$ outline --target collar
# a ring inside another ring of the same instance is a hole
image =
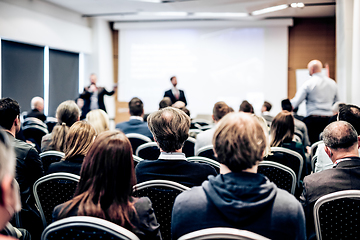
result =
[[[269,116],[270,114],[270,112],[268,111],[266,111],[262,113],[262,115]]]
[[[15,138],[15,137],[9,130],[5,129],[4,131],[10,136],[13,138]]]
[[[322,76],[324,74],[321,72],[316,72],[318,73],[313,73],[312,76]]]
[[[144,122],[143,117],[139,116],[130,116],[130,120],[139,120],[143,122],[143,120]]]
[[[351,160],[360,160],[359,157],[347,157],[349,158],[344,158],[336,160],[334,164],[333,163],[333,168],[336,168],[337,167],[339,163]]]
[[[159,158],[159,159],[164,160],[183,160],[187,161],[186,157],[184,153],[172,152],[161,152]]]

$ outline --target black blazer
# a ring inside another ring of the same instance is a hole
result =
[[[183,90],[179,90],[180,95],[179,98],[180,99],[176,99],[172,92],[171,88],[170,90],[166,91],[164,95],[164,97],[169,97],[171,100],[173,105],[176,101],[181,101],[185,103],[185,107],[187,104],[187,103],[185,95]]]
[[[90,86],[89,86],[85,88],[84,89],[83,93],[80,94],[80,99],[81,97],[84,101],[84,105],[82,109],[82,115],[86,116],[86,114],[90,111],[91,97],[91,96],[93,93],[88,91],[88,90]],[[99,109],[101,109],[105,111],[106,112],[105,104],[104,103],[104,95],[108,95],[110,96],[114,94],[115,93],[114,89],[113,91],[109,92],[103,87],[98,87],[98,101]]]

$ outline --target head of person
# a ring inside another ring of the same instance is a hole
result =
[[[157,111],[149,115],[148,120],[148,124],[149,128],[153,135],[155,140],[158,144],[161,150],[167,152],[174,152],[178,150],[182,149],[184,143],[189,136],[189,130],[191,122],[190,117],[185,114],[182,110],[171,107],[168,107]]]
[[[271,103],[270,103],[266,101],[265,100],[262,106],[261,112],[269,112],[270,111],[272,107]]]
[[[172,102],[170,98],[169,97],[165,97],[160,101],[159,106],[159,110],[164,108],[167,107],[171,106],[172,104]]]
[[[67,135],[66,141],[65,154],[64,160],[69,159],[75,156],[86,156],[86,155],[90,148],[96,136],[96,131],[94,127],[89,123],[84,121],[78,121],[71,126]]]
[[[333,162],[334,162],[338,159],[345,157],[359,157],[358,149],[360,138],[357,132],[353,126],[349,123],[344,121],[337,121],[330,124],[324,129],[323,134],[323,139],[325,146],[324,150]]]
[[[176,76],[172,76],[170,79],[171,82],[174,87],[178,86],[177,85],[177,80]]]
[[[263,129],[266,141],[266,146],[264,152],[263,157],[267,157],[271,152],[270,142],[269,137],[269,128],[266,121],[263,117],[253,114],[254,117],[258,120],[260,124]]]
[[[67,213],[72,210],[74,206],[78,205],[78,216],[93,216],[108,220],[126,228],[131,229],[130,217],[134,209],[133,205],[130,201],[133,187],[136,183],[134,168],[133,164],[132,149],[130,142],[123,132],[117,131],[107,131],[98,135],[91,147],[83,162],[80,174],[80,180],[72,200],[68,201],[63,209],[60,213],[60,218],[66,217]]]
[[[56,111],[56,117],[58,121],[58,125],[54,127],[53,131],[52,132],[52,139],[50,143],[50,147],[55,150],[58,151],[64,152],[65,148],[66,137],[70,127],[76,122],[80,120],[81,111],[77,104],[73,101],[72,100],[68,100],[63,102],[58,106],[58,107]]]
[[[97,134],[99,134],[102,132],[109,130],[109,117],[107,113],[104,110],[100,109],[95,109],[97,110],[93,110],[87,113],[86,117],[86,121],[92,125],[95,129]]]
[[[338,116],[338,120],[345,121],[351,124],[360,135],[360,109],[358,106],[349,104],[346,104],[340,108],[339,111]]]
[[[291,142],[294,136],[295,127],[294,124],[294,118],[290,112],[286,111],[283,111],[278,114],[275,117],[272,122],[270,129],[270,143],[271,147],[277,147],[281,145],[282,143]]]
[[[339,109],[347,104],[341,102],[337,102],[333,104],[332,109],[333,115],[337,115],[339,113]]]
[[[21,204],[18,186],[16,182],[14,182],[15,174],[15,167],[16,163],[14,149],[13,151],[12,145],[6,134],[3,130],[0,130],[0,230],[2,230],[15,213],[21,210]]]
[[[310,77],[311,76],[315,73],[320,73],[322,70],[323,66],[321,62],[322,61],[317,60],[313,60],[309,62],[307,66],[309,73]]]
[[[97,77],[96,74],[92,73],[90,76],[90,83],[96,85],[97,81]]]
[[[253,107],[248,101],[244,100],[241,104],[239,110],[241,112],[250,113],[254,113]]]
[[[131,116],[142,116],[144,113],[143,103],[139,98],[135,97],[131,99],[128,105],[129,105],[129,111]]]
[[[185,107],[183,107],[179,109],[182,110],[186,115],[190,117],[191,115],[191,113],[189,109]]]
[[[290,112],[294,111],[293,110],[293,108],[291,103],[289,99],[285,99],[281,101],[281,104],[282,110]]]
[[[241,172],[247,169],[250,169],[256,165],[262,160],[264,151],[266,146],[266,141],[263,129],[258,120],[251,115],[241,112],[236,113],[229,113],[220,120],[213,136],[213,141],[214,151],[219,162],[229,168],[233,172]]]
[[[19,118],[20,112],[20,107],[17,101],[14,100],[10,98],[2,98],[4,99],[0,99],[0,126],[7,130],[11,131],[13,129],[16,133],[21,130],[20,129],[21,124],[20,123],[20,116]]]
[[[40,112],[42,112],[44,108],[44,102],[43,98],[37,96],[33,98],[32,97],[31,104],[31,109],[36,109]]]
[[[222,101],[216,102],[213,108],[213,113],[212,117],[214,121],[214,122],[218,122],[221,119],[227,114],[231,112],[231,110],[229,106],[224,102]]]

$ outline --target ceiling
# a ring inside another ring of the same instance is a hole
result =
[[[129,22],[164,21],[195,20],[232,20],[249,21],[273,18],[314,17],[326,17],[335,16],[335,4],[336,0],[304,0],[305,7],[301,8],[295,8],[289,7],[285,9],[255,16],[251,14],[253,11],[284,4],[288,5],[301,0],[162,0],[169,2],[157,3],[144,1],[162,1],[160,0],[42,0],[79,13],[86,17],[96,17],[105,19],[111,22]],[[244,13],[248,15],[244,17],[205,16],[197,16],[198,13]]]

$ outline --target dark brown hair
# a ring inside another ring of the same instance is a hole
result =
[[[254,112],[253,107],[248,101],[244,100],[241,104],[239,110],[241,112],[255,113]]]
[[[276,147],[280,146],[283,142],[291,142],[293,138],[295,126],[294,125],[294,118],[290,112],[286,111],[281,111],[280,113],[276,115],[272,122],[270,129],[270,146],[272,147]]]
[[[221,101],[216,103],[215,104],[213,108],[213,112],[214,120],[217,121],[218,121],[228,113],[232,111],[230,109],[229,107],[225,102]]]
[[[130,201],[133,187],[136,183],[134,170],[131,144],[127,137],[120,131],[107,131],[102,133],[97,137],[84,160],[80,175],[80,179],[73,199],[67,202],[65,206],[60,213],[60,218],[64,218],[74,207],[78,207],[77,216],[92,216],[101,218],[115,223],[128,229],[132,229],[131,219],[135,211],[133,205]]]

